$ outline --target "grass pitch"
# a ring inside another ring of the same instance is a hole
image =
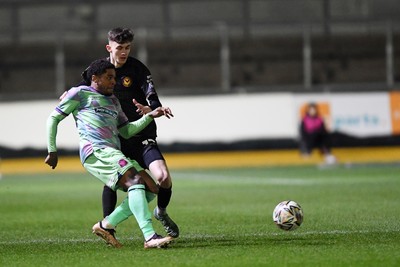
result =
[[[91,234],[91,226],[101,218],[101,183],[88,174],[60,174],[56,171],[52,174],[4,175],[0,181],[0,213],[1,219],[0,252],[0,266],[222,266],[400,266],[400,167],[395,165],[340,167],[324,169],[310,166],[302,167],[210,169],[194,170],[172,170],[174,182],[173,198],[168,211],[181,228],[181,237],[167,249],[144,250],[142,236],[134,219],[130,218],[117,228],[117,236],[124,246],[121,250],[108,247],[97,237]],[[272,223],[272,212],[277,202],[291,198],[303,206],[304,216],[303,226],[292,232],[283,232]],[[153,221],[158,232],[164,234],[160,223]],[[119,192],[120,200],[126,194]],[[150,205],[152,210],[155,204],[154,200]]]

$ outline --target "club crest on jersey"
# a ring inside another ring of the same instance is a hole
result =
[[[122,83],[124,87],[130,87],[132,83],[132,79],[130,77],[126,76],[122,78]]]
[[[129,163],[124,159],[120,159],[118,162],[118,164],[121,166],[119,167],[124,167]]]

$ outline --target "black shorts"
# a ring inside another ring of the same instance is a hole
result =
[[[126,156],[138,162],[143,169],[148,169],[150,164],[151,163],[156,160],[165,160],[161,152],[155,139],[145,139],[134,137],[127,140],[120,137],[121,145],[121,150],[124,154]]]

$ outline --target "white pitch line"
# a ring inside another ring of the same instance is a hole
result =
[[[343,230],[321,231],[297,231],[287,232],[283,231],[279,232],[270,232],[238,235],[233,236],[239,238],[244,237],[250,237],[254,236],[259,237],[282,236],[286,236],[290,235],[299,236],[326,235],[336,235],[359,234],[382,234],[395,233],[399,233],[400,229],[398,230],[381,230],[377,231],[363,230]],[[48,239],[26,240],[0,241],[0,245],[13,245],[36,244],[54,243],[58,244],[79,243],[94,243],[103,242],[98,238],[83,238],[81,239]],[[177,242],[194,239],[216,238],[219,239],[227,237],[228,238],[232,238],[232,235],[229,234],[225,235],[197,234],[192,235],[183,236],[178,239],[177,238]],[[135,240],[143,240],[139,237],[126,238],[119,238],[120,241]]]
[[[184,173],[180,172],[178,173],[174,173],[172,177],[179,179],[193,179],[202,181],[223,182],[243,184],[252,184],[281,185],[299,186],[308,185],[313,185],[324,184],[328,185],[337,184],[350,184],[373,183],[382,183],[382,179],[363,179],[361,178],[353,179],[334,177],[328,179],[314,178],[300,178],[278,177],[255,177],[257,176],[249,177],[237,177],[229,175],[225,175],[221,174],[216,175],[208,173]]]

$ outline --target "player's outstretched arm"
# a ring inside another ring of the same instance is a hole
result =
[[[169,107],[159,107],[154,110],[148,113],[138,120],[131,122],[128,123],[118,129],[120,134],[123,138],[127,139],[135,135],[141,131],[155,118],[157,118],[163,116],[169,118],[173,117],[173,115]]]
[[[145,106],[136,101],[136,99],[132,99],[133,104],[135,105],[137,109],[136,112],[140,114],[140,115],[144,115],[149,114],[152,118],[157,118],[163,116],[167,117],[169,119],[174,116],[172,113],[170,108],[166,107],[159,107],[153,110],[149,106]],[[155,113],[151,114],[148,113],[154,112],[152,111],[156,111]]]
[[[141,115],[143,115],[148,114],[152,117],[155,118],[165,115],[168,119],[169,118],[173,117],[173,115],[169,107],[159,107],[153,110],[152,109],[151,107],[142,105],[134,99],[132,101],[137,108],[136,112],[137,112]],[[152,111],[156,111],[155,113],[151,114],[148,113],[154,112]]]

